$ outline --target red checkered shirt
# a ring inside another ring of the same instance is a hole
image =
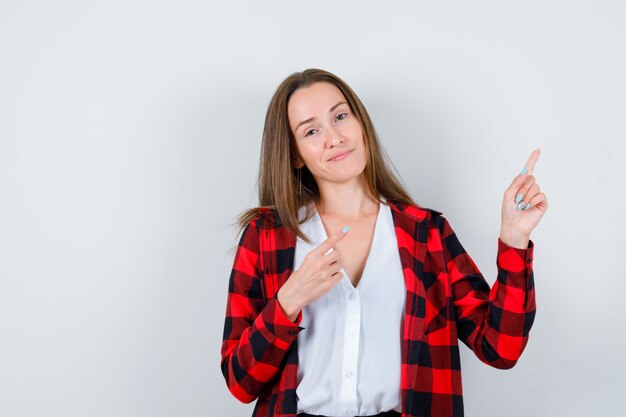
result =
[[[472,350],[481,361],[496,368],[507,369],[515,365],[526,345],[535,314],[535,293],[532,267],[534,244],[531,240],[527,249],[512,248],[498,238],[497,279],[491,289],[441,212],[389,200],[406,287],[406,301],[401,342],[401,377],[402,417],[463,417],[463,409],[459,339]],[[304,328],[299,325],[303,317],[300,311],[295,323],[289,320],[278,303],[276,293],[292,273],[297,237],[282,225],[274,210],[264,208],[244,229],[238,246],[230,276],[221,354],[221,367],[228,389],[239,400],[248,404],[257,399],[252,417],[297,417],[297,336]]]

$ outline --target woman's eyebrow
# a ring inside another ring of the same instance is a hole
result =
[[[300,126],[312,121],[316,119],[315,117],[312,117],[301,122],[296,126],[295,131],[297,131],[300,127]],[[336,104],[329,109],[329,113],[331,112],[337,107],[342,104],[348,104],[344,101],[343,101]]]

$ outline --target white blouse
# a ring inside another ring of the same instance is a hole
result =
[[[342,280],[325,295],[303,308],[301,326],[306,328],[298,334],[297,412],[335,417],[372,415],[391,410],[401,412],[401,335],[406,297],[406,290],[397,243],[391,210],[384,198],[377,217],[372,244],[361,279],[355,289],[344,269]],[[298,269],[306,254],[328,238],[318,213],[313,204],[314,216],[301,225],[303,232],[313,241],[312,246],[297,238],[294,270]],[[302,207],[301,216],[305,213]]]

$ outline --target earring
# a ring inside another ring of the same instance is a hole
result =
[[[302,196],[301,195],[301,190],[302,186],[301,179],[301,172],[302,168],[298,169],[298,184],[299,182],[298,191],[298,197]]]

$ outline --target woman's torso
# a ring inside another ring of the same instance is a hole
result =
[[[298,412],[328,416],[369,415],[393,409],[400,411],[401,333],[406,292],[390,208],[382,203],[371,225],[369,242],[362,242],[369,233],[365,229],[357,238],[358,248],[347,255],[341,247],[344,277],[333,289],[316,301],[304,307],[301,326],[305,328],[298,336]],[[315,211],[313,218],[302,224],[303,230],[312,241],[312,245],[297,239],[294,269],[298,268],[305,254],[328,237],[320,215]],[[355,281],[351,275],[359,272],[363,274]],[[358,228],[351,225],[350,234]],[[336,229],[330,225],[329,230]]]

